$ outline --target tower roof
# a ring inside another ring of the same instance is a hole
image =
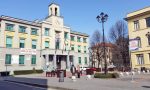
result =
[[[50,3],[49,6],[54,5],[60,6],[59,5],[59,4],[52,2],[54,3]]]

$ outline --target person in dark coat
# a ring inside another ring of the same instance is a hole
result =
[[[70,69],[70,70],[72,74],[72,76],[75,76],[76,70],[76,69],[74,65],[72,65]]]

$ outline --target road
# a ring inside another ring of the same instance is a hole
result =
[[[0,90],[49,90],[45,88],[35,87],[27,85],[19,84],[5,81],[1,80],[0,81]]]

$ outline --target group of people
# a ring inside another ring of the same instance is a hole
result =
[[[72,74],[72,76],[76,76],[77,75],[79,79],[81,74],[82,76],[82,70],[80,70],[80,66],[78,64],[77,69],[73,64],[72,66],[71,64],[70,71]],[[56,73],[56,69],[52,66],[54,65],[49,65],[45,68],[47,68],[46,73],[46,78],[48,76],[55,77]]]
[[[78,65],[76,70],[76,68],[73,64],[70,69],[70,70],[72,74],[72,76],[75,76],[77,73],[78,78],[80,78],[80,76],[82,73],[81,69],[80,71],[80,66]]]

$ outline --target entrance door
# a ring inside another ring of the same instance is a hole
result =
[[[61,69],[61,59],[62,57],[61,56],[57,56],[57,61],[56,59],[57,63],[56,61],[57,65],[57,69]]]

